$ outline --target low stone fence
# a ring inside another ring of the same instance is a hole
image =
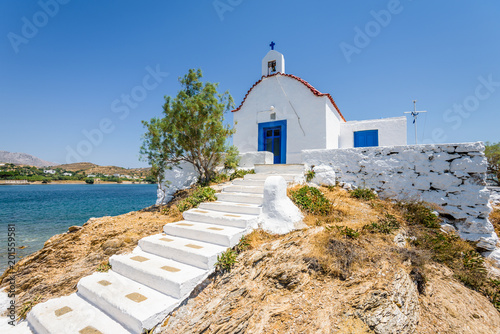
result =
[[[475,143],[423,145],[384,147],[373,147],[342,149],[312,150],[302,151],[303,163],[309,166],[329,165],[335,170],[338,181],[354,184],[358,187],[371,188],[378,192],[380,197],[401,200],[420,200],[437,204],[439,214],[457,229],[461,237],[468,240],[479,241],[478,246],[486,250],[494,250],[498,239],[488,218],[492,208],[489,203],[490,192],[485,186],[487,163],[484,153],[484,144],[480,142]]]

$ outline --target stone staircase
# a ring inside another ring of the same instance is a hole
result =
[[[196,287],[213,272],[217,256],[227,249],[236,245],[244,234],[248,233],[257,224],[262,205],[264,184],[267,177],[271,175],[281,175],[289,182],[302,183],[304,179],[304,165],[255,165],[256,174],[245,175],[244,179],[238,179],[217,194],[217,201],[203,203],[197,208],[184,212],[182,221],[165,225],[162,233],[141,239],[137,248],[131,254],[115,255],[110,258],[111,270],[105,273],[98,272],[81,279],[77,285],[78,291],[70,296],[53,299],[35,306],[27,316],[29,328],[17,333],[47,333],[58,334],[62,333],[97,334],[141,333],[152,328],[164,320],[167,315],[185,300]]]

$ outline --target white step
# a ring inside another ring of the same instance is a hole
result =
[[[264,186],[265,182],[265,180],[255,180],[241,179],[237,179],[232,182],[232,185],[247,186]]]
[[[175,298],[182,298],[189,294],[206,276],[208,271],[173,260],[164,258],[153,254],[142,251],[137,247],[132,253],[124,255],[114,255],[109,259],[112,269],[116,272],[129,278]]]
[[[219,201],[232,202],[252,204],[262,205],[263,198],[263,194],[259,194],[239,193],[233,193],[225,192],[223,193],[219,193],[215,194],[215,195]]]
[[[109,317],[100,310],[87,302],[76,294],[72,294],[68,296],[52,299],[46,302],[35,305],[29,313],[27,318],[30,325],[36,334],[78,334],[91,333],[96,334],[100,333],[105,334],[129,334],[131,333],[118,323]]]
[[[231,213],[251,214],[256,215],[260,215],[262,211],[261,205],[254,204],[242,203],[228,202],[216,201],[214,202],[205,202],[200,204],[199,208],[203,210],[209,210],[226,212]]]
[[[85,299],[105,312],[134,333],[141,333],[145,330],[149,330],[165,319],[169,312],[173,310],[181,301],[168,296],[116,273],[112,271],[105,273],[94,273],[93,275],[82,278],[78,284],[78,294]]]
[[[3,318],[4,322],[0,324],[0,333],[5,334],[33,334],[33,333],[29,327],[27,321],[25,320],[19,323],[18,324],[16,320],[14,323],[14,326],[10,325],[7,321],[11,321],[10,318]]]
[[[149,253],[150,253],[204,269],[211,270],[214,266],[217,260],[217,255],[225,251],[227,247],[195,240],[163,234],[152,235],[154,236],[145,237],[138,242],[141,249]]]
[[[248,186],[234,185],[230,185],[232,186],[227,186],[223,188],[222,192],[232,192],[249,193],[262,194],[264,190],[263,184],[262,186]]]
[[[232,247],[236,245],[246,231],[246,229],[226,226],[188,221],[179,221],[181,222],[171,223],[164,225],[164,232],[169,235],[187,238],[216,244],[228,247]]]
[[[264,173],[273,174],[303,174],[305,171],[305,166],[302,164],[255,164],[255,173],[258,174]]]
[[[184,219],[190,221],[205,223],[245,228],[257,222],[258,216],[254,215],[239,214],[217,211],[195,208],[184,212],[183,215]]]
[[[281,176],[289,183],[297,183],[301,181],[304,177],[302,174],[249,174],[245,175],[244,180],[259,181],[264,181],[270,176]]]

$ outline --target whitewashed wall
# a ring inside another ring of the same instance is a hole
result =
[[[271,106],[275,107],[272,112],[276,112],[276,121],[287,120],[287,163],[299,163],[301,159],[301,151],[305,149],[327,149],[326,104],[330,102],[327,97],[319,97],[313,94],[309,88],[295,79],[285,76],[277,75],[266,78],[251,90],[240,110],[233,113],[235,123],[236,132],[233,136],[233,144],[243,153],[258,151],[258,123],[270,122]],[[335,124],[334,120],[330,120],[331,124]],[[339,136],[337,131],[333,136]]]
[[[198,174],[191,163],[181,163],[179,168],[177,167],[172,169],[165,172],[164,182],[160,185],[157,191],[157,205],[164,204],[168,203],[172,198],[176,191],[189,188],[198,181]]]
[[[387,118],[361,121],[350,121],[340,124],[340,138],[338,147],[343,148],[350,148],[354,147],[354,132],[368,130],[379,130],[379,146],[390,146],[407,145],[407,122],[406,117],[402,117]]]
[[[498,239],[488,218],[492,208],[488,202],[490,194],[485,185],[487,163],[484,154],[484,145],[480,142],[475,143],[424,145],[318,150],[307,150],[302,152],[303,162],[307,165],[331,165],[339,181],[376,190],[381,197],[402,200],[423,200],[438,205],[440,214],[456,228],[463,239],[479,241],[478,246],[486,250],[494,250]]]

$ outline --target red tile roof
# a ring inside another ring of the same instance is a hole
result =
[[[331,102],[342,119],[342,120],[346,121],[344,117],[337,106],[331,95],[327,93],[322,93],[320,92],[310,84],[306,81],[294,75],[281,73],[277,73],[267,76],[262,76],[262,78],[253,85],[246,94],[242,102],[239,107],[231,111],[234,112],[239,111],[243,105],[246,99],[250,93],[253,89],[255,87],[265,79],[270,77],[279,75],[289,77],[294,79],[300,82],[310,89],[313,94],[319,97],[321,97],[326,96]]]

